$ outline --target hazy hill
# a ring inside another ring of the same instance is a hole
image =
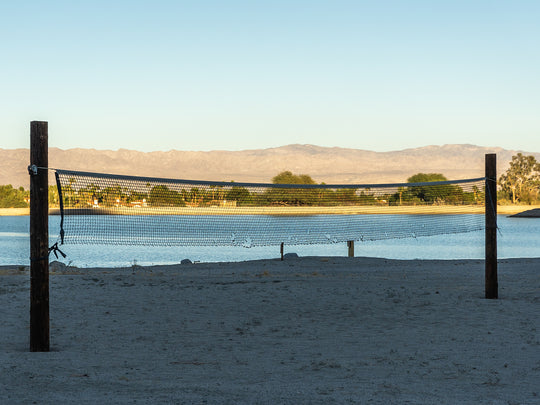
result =
[[[310,174],[316,182],[336,183],[371,183],[404,182],[412,175],[419,172],[444,174],[449,180],[484,176],[484,154],[497,152],[499,174],[505,171],[512,156],[518,152],[495,147],[491,148],[469,145],[454,145],[432,146],[388,152],[377,152],[354,149],[321,147],[312,145],[289,145],[276,148],[236,151],[217,151],[203,152],[189,151],[143,152],[121,149],[117,151],[88,149],[75,149],[63,150],[56,148],[49,148],[49,166],[57,168],[109,173],[185,179],[261,182],[270,182],[273,176],[284,170],[290,170],[297,174]],[[29,182],[27,170],[29,155],[28,149],[18,149],[12,150],[0,149],[0,184],[28,187]],[[540,161],[540,153],[522,152],[528,155],[533,154]]]

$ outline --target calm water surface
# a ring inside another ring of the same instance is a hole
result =
[[[279,258],[279,246],[246,248],[225,246],[217,247],[164,247],[97,245],[64,245],[60,248],[67,254],[67,258],[60,261],[79,267],[112,267],[129,266],[135,264],[146,265],[179,263],[183,259],[204,262],[239,261],[272,258]],[[477,231],[468,233],[376,241],[355,242],[355,255],[396,259],[482,259],[484,255],[484,231]],[[540,257],[540,218],[512,218],[498,216],[498,258],[531,257]],[[29,217],[0,217],[0,265],[29,265]],[[347,247],[345,243],[335,243],[327,245],[285,246],[285,253],[294,252],[301,256],[347,256]],[[50,221],[51,244],[56,241],[59,227],[59,217],[51,216]]]

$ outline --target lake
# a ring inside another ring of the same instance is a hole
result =
[[[171,264],[178,263],[183,259],[204,262],[238,261],[275,258],[280,258],[280,246],[255,246],[251,242],[233,246],[179,246],[171,247],[155,246],[91,245],[68,244],[61,246],[62,251],[67,254],[67,258],[60,260],[65,263],[80,267],[111,267],[130,266],[134,264],[143,265]],[[484,259],[484,231],[475,232],[413,237],[359,242],[355,242],[355,256],[379,257],[393,259]],[[531,257],[540,257],[540,218],[511,218],[499,215],[498,220],[498,258]],[[29,265],[29,216],[0,216],[0,265]],[[309,245],[288,245],[285,241],[285,253],[294,252],[301,256],[347,256],[347,244],[333,236],[330,237],[337,243]],[[56,241],[59,227],[59,216],[50,216],[51,245]],[[412,221],[411,216],[393,216],[391,221]],[[240,220],[229,217],[224,221]],[[367,217],[357,216],[359,222]],[[283,219],[276,218],[276,225]],[[299,221],[299,229],[303,226]],[[387,219],[381,219],[382,224]],[[56,259],[52,256],[51,261]]]

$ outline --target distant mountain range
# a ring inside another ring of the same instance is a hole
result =
[[[237,151],[212,151],[206,152],[188,151],[144,152],[122,149],[116,151],[88,149],[49,149],[49,166],[55,168],[107,173],[183,179],[258,182],[271,182],[271,178],[282,171],[289,170],[296,174],[308,174],[317,182],[332,184],[406,182],[407,178],[417,173],[441,173],[450,179],[460,179],[484,176],[484,154],[497,153],[499,175],[507,170],[511,157],[519,152],[495,147],[484,147],[467,144],[459,145],[430,146],[389,152],[376,152],[364,150],[294,144],[275,148]],[[15,187],[29,187],[29,179],[27,168],[29,161],[29,149],[0,149],[0,184],[11,184]],[[527,155],[533,155],[540,161],[540,153],[522,152]]]

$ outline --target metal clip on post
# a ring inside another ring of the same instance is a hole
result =
[[[34,175],[34,176],[38,174],[38,168],[34,163],[33,165],[29,165],[28,168],[29,175]]]

